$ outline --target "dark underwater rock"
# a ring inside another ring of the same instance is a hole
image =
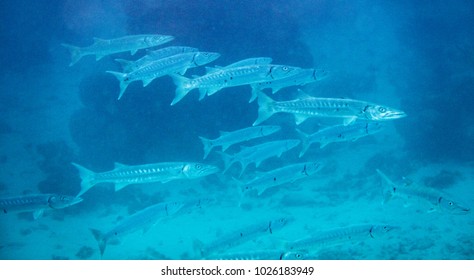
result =
[[[79,251],[75,254],[75,256],[82,260],[89,259],[91,258],[94,253],[94,249],[90,247],[86,246],[82,246]]]
[[[456,171],[452,172],[453,171],[441,170],[437,175],[433,176],[428,176],[424,177],[423,181],[426,186],[429,187],[433,188],[440,189],[448,188],[454,185],[461,179],[462,175],[461,173]]]

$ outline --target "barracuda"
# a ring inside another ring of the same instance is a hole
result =
[[[156,60],[145,65],[129,73],[123,73],[111,71],[106,71],[106,72],[114,75],[120,82],[120,93],[118,99],[122,97],[129,84],[134,81],[142,81],[144,88],[155,79],[163,76],[177,73],[184,74],[187,70],[187,69],[204,65],[218,58],[221,54],[209,52],[191,52],[189,53],[182,53]]]
[[[294,115],[297,126],[310,117],[321,117],[340,118],[344,119],[344,125],[348,125],[359,119],[365,120],[376,121],[389,120],[401,118],[407,115],[402,111],[384,106],[358,100],[349,99],[312,97],[305,95],[298,99],[287,101],[275,101],[263,93],[259,93],[258,98],[258,103],[259,107],[257,120],[253,124],[254,126],[259,124],[266,120],[276,113],[289,113]]]
[[[255,126],[229,132],[221,131],[219,137],[215,139],[208,139],[203,137],[199,137],[203,144],[204,148],[204,160],[214,147],[222,146],[222,151],[227,150],[231,146],[238,143],[270,135],[276,132],[281,130],[281,126]]]
[[[164,162],[152,164],[140,165],[132,166],[116,163],[114,169],[108,172],[96,173],[81,166],[75,163],[72,163],[79,171],[80,176],[82,180],[81,185],[81,190],[77,196],[81,196],[96,184],[103,183],[111,183],[115,184],[115,192],[131,184],[140,184],[158,182],[166,183],[172,180],[181,179],[192,179],[206,176],[220,171],[217,167],[210,165],[192,162]]]
[[[0,197],[0,207],[5,214],[13,212],[32,212],[35,219],[40,218],[43,214],[45,210],[52,209],[62,209],[80,203],[83,199],[78,197],[68,196],[70,195],[50,194],[32,194],[28,195],[9,197]]]
[[[290,251],[288,252],[280,250],[263,250],[259,251],[255,251],[241,252],[222,254],[212,255],[205,258],[208,260],[303,260],[307,258],[307,253],[303,251]]]
[[[94,38],[94,42],[91,46],[85,47],[79,47],[67,44],[61,44],[70,51],[72,60],[69,66],[72,66],[84,56],[89,55],[95,55],[97,61],[107,55],[129,51],[133,55],[140,49],[154,47],[166,43],[174,39],[174,36],[150,34],[143,35],[133,35],[107,40],[106,39]]]
[[[328,77],[328,73],[323,69],[302,69],[298,71],[293,75],[285,78],[263,82],[251,85],[254,90],[258,90],[260,91],[264,89],[270,88],[272,90],[272,94],[276,93],[283,88],[291,86],[302,86],[311,83],[315,82],[320,81]]]

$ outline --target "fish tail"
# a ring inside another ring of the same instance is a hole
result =
[[[78,61],[82,58],[83,54],[80,47],[75,46],[63,43],[62,46],[68,49],[71,55],[71,62],[69,65],[69,66],[73,66]]]
[[[379,175],[383,180],[383,185],[387,185],[388,187],[383,190],[383,199],[382,204],[384,204],[388,202],[393,196],[394,192],[394,189],[396,189],[396,184],[392,181],[382,172],[378,169],[376,169],[376,170]]]
[[[106,248],[106,245],[107,241],[103,233],[100,231],[99,230],[90,228],[90,230],[98,243],[99,248],[101,256],[102,257]]]
[[[119,80],[120,84],[120,92],[118,98],[118,100],[120,100],[129,84],[129,82],[125,81],[127,74],[125,73],[110,71],[105,71],[113,75]]]
[[[222,173],[224,173],[231,167],[234,162],[234,157],[226,153],[220,151],[216,151],[221,155],[223,162],[224,160],[224,169]]]
[[[184,98],[192,88],[185,86],[189,83],[190,79],[187,78],[180,75],[174,74],[170,75],[173,80],[174,84],[176,85],[175,98],[172,100],[171,105],[174,105]]]
[[[73,165],[77,168],[82,181],[81,182],[81,188],[80,192],[76,195],[76,197],[80,197],[81,196],[96,184],[94,181],[95,173],[92,171],[80,165],[75,163],[70,163]]]
[[[297,132],[301,140],[302,147],[301,151],[299,155],[300,158],[305,154],[308,149],[310,145],[309,140],[309,135],[298,129],[296,129]]]
[[[134,61],[131,61],[123,59],[115,59],[115,61],[119,63],[121,66],[123,70],[123,72],[130,72],[134,69],[133,68]]]
[[[204,147],[204,155],[203,159],[207,158],[207,157],[212,149],[213,148],[213,144],[212,140],[199,136],[200,140],[201,140]]]
[[[258,116],[257,120],[253,123],[253,127],[261,123],[270,117],[274,114],[274,112],[272,108],[272,103],[275,101],[263,93],[259,91],[258,96],[258,103],[259,107],[258,112]]]
[[[249,101],[249,103],[251,103],[257,98],[259,93],[261,93],[260,87],[259,89],[257,86],[252,86],[251,89],[251,97]]]

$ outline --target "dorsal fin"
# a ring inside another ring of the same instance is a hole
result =
[[[114,165],[115,168],[120,168],[127,167],[127,165],[121,163],[115,162]]]
[[[302,99],[315,98],[304,91],[300,89],[298,89],[298,95],[297,95],[299,99]]]
[[[93,37],[93,39],[94,43],[103,42],[107,41],[107,40],[95,37]]]
[[[219,133],[221,136],[229,134],[231,132],[225,131],[219,131]]]

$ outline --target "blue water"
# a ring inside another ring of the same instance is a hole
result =
[[[382,205],[382,185],[375,169],[381,169],[396,182],[405,177],[415,184],[445,192],[471,209],[474,205],[474,113],[474,3],[470,1],[384,1],[257,1],[125,1],[19,1],[1,4],[1,48],[0,61],[3,70],[0,79],[0,194],[55,193],[74,195],[79,192],[81,180],[77,171],[70,163],[76,162],[96,172],[112,170],[115,162],[132,165],[177,161],[203,162],[224,168],[220,155],[214,151],[204,161],[202,144],[198,137],[217,138],[220,131],[232,131],[251,126],[257,117],[258,102],[248,103],[251,89],[247,86],[228,88],[199,101],[196,89],[174,106],[169,105],[174,96],[175,86],[170,77],[160,77],[144,88],[138,82],[132,83],[118,102],[119,83],[107,70],[120,71],[116,58],[135,60],[147,53],[142,49],[134,56],[124,53],[107,56],[97,62],[93,56],[86,56],[70,68],[70,54],[60,43],[82,46],[92,45],[94,37],[109,39],[136,34],[170,34],[176,39],[162,46],[188,46],[219,53],[221,57],[209,65],[226,65],[250,57],[265,56],[273,58],[273,63],[328,70],[329,78],[305,86],[285,88],[271,97],[277,100],[296,99],[298,87],[313,96],[363,100],[404,110],[408,117],[386,122],[387,128],[380,133],[354,141],[330,144],[322,150],[314,143],[303,158],[298,158],[300,147],[263,162],[258,168],[251,164],[241,179],[248,180],[263,172],[296,162],[321,161],[325,168],[315,176],[276,188],[242,203],[235,180],[241,170],[236,164],[226,173],[213,174],[202,179],[129,186],[116,193],[111,184],[97,185],[83,196],[84,201],[69,208],[47,212],[41,219],[33,220],[31,213],[0,215],[0,259],[100,259],[99,250],[89,227],[107,231],[126,217],[154,203],[195,198],[213,198],[214,203],[160,221],[144,234],[140,230],[108,245],[103,259],[197,259],[196,240],[208,244],[242,228],[282,216],[291,217],[293,222],[275,234],[263,233],[229,249],[227,253],[250,250],[283,250],[282,242],[296,240],[332,229],[360,224],[389,224],[399,227],[380,239],[367,237],[359,242],[348,242],[309,253],[313,259],[474,259],[474,221],[471,214],[457,215],[431,210],[423,201],[395,199]],[[250,146],[272,140],[298,138],[291,115],[277,114],[263,124],[282,125],[282,130],[274,135],[241,144]],[[297,127],[309,134],[337,122],[333,120],[313,118]],[[188,70],[185,76],[205,74],[204,67]],[[239,152],[239,144],[228,149],[228,153]]]

